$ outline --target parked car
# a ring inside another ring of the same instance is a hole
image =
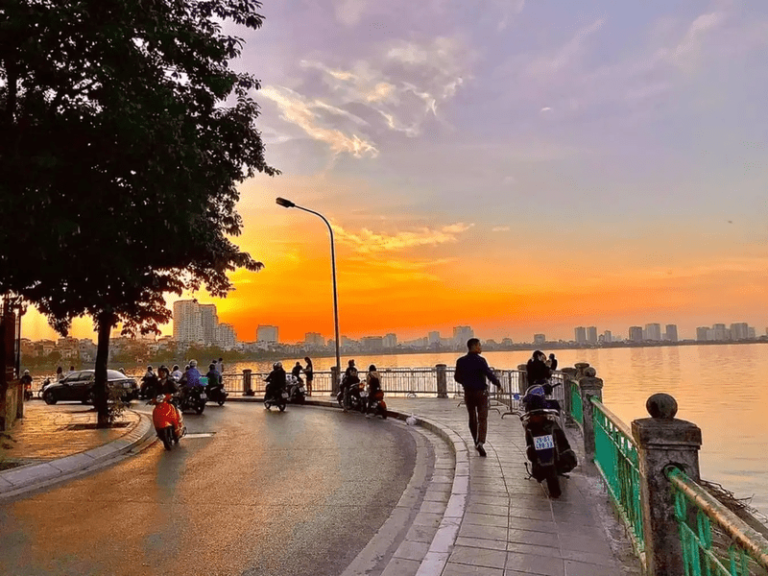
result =
[[[65,376],[61,381],[52,383],[46,387],[43,393],[43,400],[48,404],[55,404],[60,401],[79,401],[86,404],[94,401],[93,387],[95,382],[95,370],[85,370],[83,371],[75,371]],[[119,371],[107,370],[108,386],[120,388],[125,391],[124,397],[129,400],[137,399],[139,394],[139,388],[135,379],[128,377]]]

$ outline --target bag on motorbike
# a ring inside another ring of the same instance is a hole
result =
[[[577,467],[578,461],[575,453],[570,446],[564,431],[558,428],[554,432],[554,437],[558,451],[558,473],[563,474],[568,473]]]

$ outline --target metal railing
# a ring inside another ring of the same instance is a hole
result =
[[[673,491],[675,507],[675,519],[678,524],[686,576],[765,576],[768,572],[768,541],[729,510],[677,467],[671,466],[664,471]]]
[[[579,384],[575,381],[569,381],[568,385],[571,389],[567,392],[571,395],[570,412],[570,416],[583,428],[583,407],[581,393]]]
[[[616,510],[627,528],[636,553],[644,565],[644,537],[641,492],[641,480],[638,451],[630,429],[596,398],[592,397],[594,431],[595,435],[595,455],[594,462],[604,481]]]

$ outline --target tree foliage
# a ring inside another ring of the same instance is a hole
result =
[[[239,196],[236,185],[257,173],[278,174],[265,160],[263,143],[255,124],[259,111],[251,95],[260,85],[252,75],[233,70],[229,62],[240,55],[243,39],[225,32],[222,25],[258,28],[262,23],[259,1],[249,0],[5,0],[0,7],[0,214],[7,225],[0,227],[0,291],[14,291],[35,304],[65,334],[73,318],[87,313],[95,319],[100,333],[97,380],[102,363],[105,378],[108,331],[120,321],[128,331],[148,332],[171,318],[164,295],[203,288],[220,297],[233,288],[227,273],[239,267],[257,271],[262,266],[229,239],[240,235],[243,221],[235,209]]]

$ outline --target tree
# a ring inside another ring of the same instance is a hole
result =
[[[14,225],[0,227],[0,291],[13,291],[36,305],[60,333],[66,334],[74,317],[91,315],[98,331],[95,386],[100,423],[107,423],[106,374],[110,330],[121,322],[126,333],[151,332],[171,318],[163,296],[203,288],[220,297],[234,288],[227,274],[240,266],[254,271],[264,267],[230,241],[242,231],[242,220],[236,210],[237,184],[259,172],[274,175],[280,173],[265,162],[263,142],[255,124],[259,108],[250,95],[260,85],[252,75],[233,71],[229,62],[240,55],[243,40],[222,32],[222,21],[252,29],[261,27],[260,3],[253,0],[86,0],[59,2],[54,0],[5,0],[0,11],[0,164],[0,217]]]

